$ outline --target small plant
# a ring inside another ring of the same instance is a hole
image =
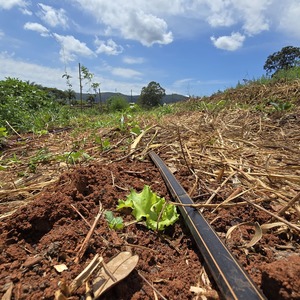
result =
[[[80,151],[76,151],[66,152],[61,155],[59,155],[55,158],[59,161],[66,161],[67,163],[75,165],[75,164],[84,160],[91,160],[94,158],[92,157],[82,150],[78,150]]]
[[[133,115],[129,114],[122,114],[119,123],[119,128],[121,132],[126,133],[126,132],[130,133],[134,135],[139,135],[142,131],[142,130],[137,120]]]
[[[167,203],[165,199],[158,196],[153,192],[151,190],[149,186],[145,185],[141,193],[137,193],[136,191],[132,190],[130,194],[128,195],[126,200],[119,200],[118,203],[117,209],[127,208],[128,207],[132,209],[132,214],[138,222],[144,218],[146,222],[146,226],[150,229],[155,230],[164,230],[168,226],[172,225],[178,220],[179,216],[174,205]]]
[[[293,105],[291,104],[293,103],[287,102],[270,102],[270,106],[271,104],[277,112],[281,112],[286,111],[291,109]]]
[[[103,139],[101,136],[94,134],[93,133],[92,137],[94,141],[97,145],[100,145],[101,151],[103,151],[107,150],[111,148],[111,144],[109,139],[107,138]]]
[[[38,163],[44,163],[48,162],[52,159],[53,155],[49,151],[47,148],[46,148],[39,150],[36,154],[36,155],[31,158],[28,165],[29,169],[34,173],[35,173],[37,166]]]
[[[115,230],[119,230],[123,229],[124,225],[123,220],[121,217],[116,217],[114,216],[112,211],[105,211],[105,219],[107,220],[109,227],[110,228]]]

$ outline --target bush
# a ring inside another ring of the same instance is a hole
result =
[[[111,112],[122,111],[126,110],[129,106],[129,104],[125,98],[119,95],[118,96],[114,96],[110,97],[107,101],[107,106],[109,111]]]
[[[6,121],[10,123],[16,130],[23,131],[30,130],[32,125],[32,118],[37,114],[44,109],[52,109],[58,106],[54,99],[47,92],[42,90],[38,87],[22,81],[18,79],[8,77],[6,80],[0,81],[0,127],[4,127]]]

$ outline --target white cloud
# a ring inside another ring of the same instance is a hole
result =
[[[300,30],[299,32],[300,24],[300,4],[298,0],[293,0],[288,3],[285,2],[282,10],[280,16],[279,25],[279,29],[298,39],[299,42],[300,38]]]
[[[65,83],[62,79],[63,69],[53,68],[43,66],[22,61],[16,59],[12,56],[5,53],[0,53],[0,66],[1,64],[0,73],[0,78],[11,77],[26,81],[28,80],[36,83],[44,85],[42,86],[55,87],[61,89],[66,89]]]
[[[216,48],[217,48],[230,51],[234,51],[242,47],[243,43],[245,39],[245,36],[244,36],[237,32],[238,33],[233,33],[229,36],[223,36],[216,38],[212,36],[211,39],[211,40]]]
[[[27,22],[26,24],[25,22],[24,29],[29,30],[35,31],[41,34],[41,36],[46,37],[50,35],[49,30],[45,27],[42,25],[38,23]]]
[[[117,55],[123,52],[123,47],[119,45],[118,45],[111,39],[107,40],[107,42],[100,40],[97,38],[96,37],[95,43],[97,47],[96,53],[98,54],[103,53],[109,55]]]
[[[4,38],[4,33],[1,29],[0,32],[0,38],[1,40],[3,36]]]
[[[271,8],[279,6],[279,0],[253,0],[249,1],[243,0],[176,0],[172,1],[166,0],[136,0],[128,2],[121,0],[108,1],[106,0],[74,0],[81,8],[89,13],[101,24],[105,26],[104,31],[108,35],[117,35],[125,39],[129,39],[138,41],[145,46],[151,46],[154,44],[160,44],[164,45],[172,42],[176,35],[184,36],[183,31],[187,32],[185,36],[193,34],[200,34],[205,26],[215,28],[226,27],[232,30],[239,31],[244,37],[256,35],[262,32],[270,29],[272,19]],[[300,0],[286,0],[286,2],[295,1],[295,3]]]
[[[268,10],[270,6],[275,0],[259,0],[243,1],[229,0],[225,1],[217,0],[213,1],[207,0],[207,4],[209,8],[207,20],[209,24],[213,27],[229,27],[236,24],[240,24],[241,28],[245,31],[245,34],[250,35],[254,35],[266,30],[269,30],[269,19]]]
[[[147,14],[142,11],[138,11],[136,12],[132,12],[126,25],[121,27],[121,31],[124,37],[130,39],[137,40],[145,46],[151,46],[156,43],[159,44],[170,44],[173,40],[173,36],[171,31],[167,32],[167,23],[162,19],[150,14]]]
[[[75,0],[81,8],[92,14],[97,21],[105,25],[107,34],[117,34],[126,39],[135,40],[146,46],[150,46],[154,44],[170,44],[173,40],[173,36],[171,31],[168,31],[168,27],[165,20],[151,13],[150,8],[154,5],[151,1],[151,5],[146,1],[137,1],[126,2],[122,0],[108,1],[101,0],[97,1],[89,0]],[[161,6],[165,6],[165,2],[163,2]],[[169,4],[168,7],[172,7]]]
[[[140,64],[144,63],[145,59],[144,61],[144,58],[140,57],[129,57],[127,56],[123,58],[123,62],[127,64]]]
[[[62,90],[67,89],[66,83],[62,76],[66,71],[62,68],[52,68],[23,61],[17,59],[5,52],[0,53],[0,80],[3,80],[7,77],[19,78],[20,80],[33,82],[49,87],[55,87]],[[99,77],[94,70],[90,69],[91,73],[95,73],[95,77],[93,79],[101,84],[101,92],[110,91],[117,91],[125,94],[130,95],[132,89],[133,95],[139,94],[144,84],[130,81],[122,81],[114,80],[113,78]],[[76,66],[67,70],[69,75],[72,76],[72,84],[75,91],[79,92],[79,81],[75,78],[78,78],[78,67]]]
[[[87,57],[91,56],[95,56],[94,52],[89,48],[87,47],[85,43],[81,42],[72,36],[68,35],[64,36],[54,33],[53,35],[56,40],[60,43],[61,47],[60,53],[61,59],[62,62],[74,61],[78,55],[86,56]]]
[[[250,1],[236,1],[234,6],[237,10],[237,14],[241,16],[243,24],[242,28],[243,28],[246,34],[250,35],[255,35],[265,31],[269,30],[270,17],[268,13],[270,6],[275,0],[252,0]]]
[[[22,13],[22,14],[30,16],[33,14],[32,11],[31,11],[26,8],[20,8],[20,10]]]
[[[30,4],[27,2],[29,1],[19,0],[0,0],[0,8],[8,10],[14,7],[14,6],[25,7]]]
[[[118,76],[126,78],[140,78],[142,74],[142,73],[139,72],[128,68],[113,68],[111,71],[112,74]]]
[[[38,3],[40,10],[37,15],[48,25],[52,27],[62,26],[63,28],[67,28],[68,26],[68,18],[64,9],[59,9],[57,10],[50,6],[42,4],[43,3]]]
[[[207,17],[206,18],[208,23],[213,27],[224,27],[222,26],[228,27],[234,24],[235,24],[236,21],[234,17],[233,11],[234,10],[230,9],[231,4],[231,1],[222,1],[216,0],[218,1],[205,1],[209,9],[206,13]]]

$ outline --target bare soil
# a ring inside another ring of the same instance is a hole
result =
[[[179,181],[203,211],[204,215],[253,280],[269,299],[300,299],[300,265],[299,232],[243,200],[253,201],[275,215],[300,193],[299,140],[300,115],[297,111],[291,116],[271,118],[255,113],[236,111],[213,116],[205,112],[181,113],[171,117],[165,117],[143,136],[137,147],[131,148],[133,138],[111,129],[98,129],[97,134],[103,138],[109,137],[112,146],[109,151],[102,150],[90,139],[88,133],[74,134],[68,131],[17,141],[12,139],[2,153],[2,161],[14,155],[22,158],[22,162],[11,166],[1,173],[0,208],[0,296],[6,295],[7,299],[53,299],[60,282],[70,283],[81,272],[98,252],[107,262],[121,251],[129,251],[139,256],[139,261],[134,271],[126,278],[104,294],[100,299],[214,299],[222,298],[216,284],[211,277],[193,240],[182,219],[162,232],[157,232],[147,229],[143,223],[135,223],[131,213],[115,210],[119,199],[125,199],[132,188],[140,192],[146,184],[160,196],[172,201],[160,174],[147,155],[148,150],[154,149],[174,172]],[[42,149],[46,148],[53,153],[73,150],[75,142],[95,160],[82,161],[72,165],[51,160],[37,162],[34,172],[30,172],[30,161]],[[120,231],[111,230],[103,216],[99,222],[82,259],[76,264],[74,260],[99,210],[99,203],[107,210],[124,219],[126,226]],[[263,224],[281,223],[264,231],[261,239],[250,247],[242,247],[254,237],[254,227],[249,225],[238,226],[228,238],[224,237],[230,227],[244,222]],[[299,206],[296,202],[279,216],[299,227]],[[85,294],[84,284],[69,299],[81,299]],[[64,263],[68,269],[60,273],[53,267]],[[191,286],[203,288],[198,294],[190,291]],[[27,175],[20,178],[21,171]]]

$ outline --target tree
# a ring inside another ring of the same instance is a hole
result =
[[[141,93],[141,94],[138,100],[138,104],[143,107],[148,108],[158,106],[162,104],[161,102],[162,98],[166,95],[165,93],[165,89],[162,88],[159,83],[153,81],[149,83],[147,87],[143,87]]]
[[[268,57],[265,63],[263,68],[266,70],[267,74],[272,74],[272,76],[281,70],[287,70],[294,67],[299,66],[300,66],[300,47],[286,46],[281,49],[281,50],[270,55]]]
[[[61,77],[66,79],[66,84],[68,88],[67,89],[65,92],[65,94],[68,100],[69,104],[72,104],[73,100],[76,99],[76,94],[74,90],[72,89],[72,85],[71,80],[72,76],[67,73],[67,71],[64,71],[66,72],[62,75],[63,76]]]

